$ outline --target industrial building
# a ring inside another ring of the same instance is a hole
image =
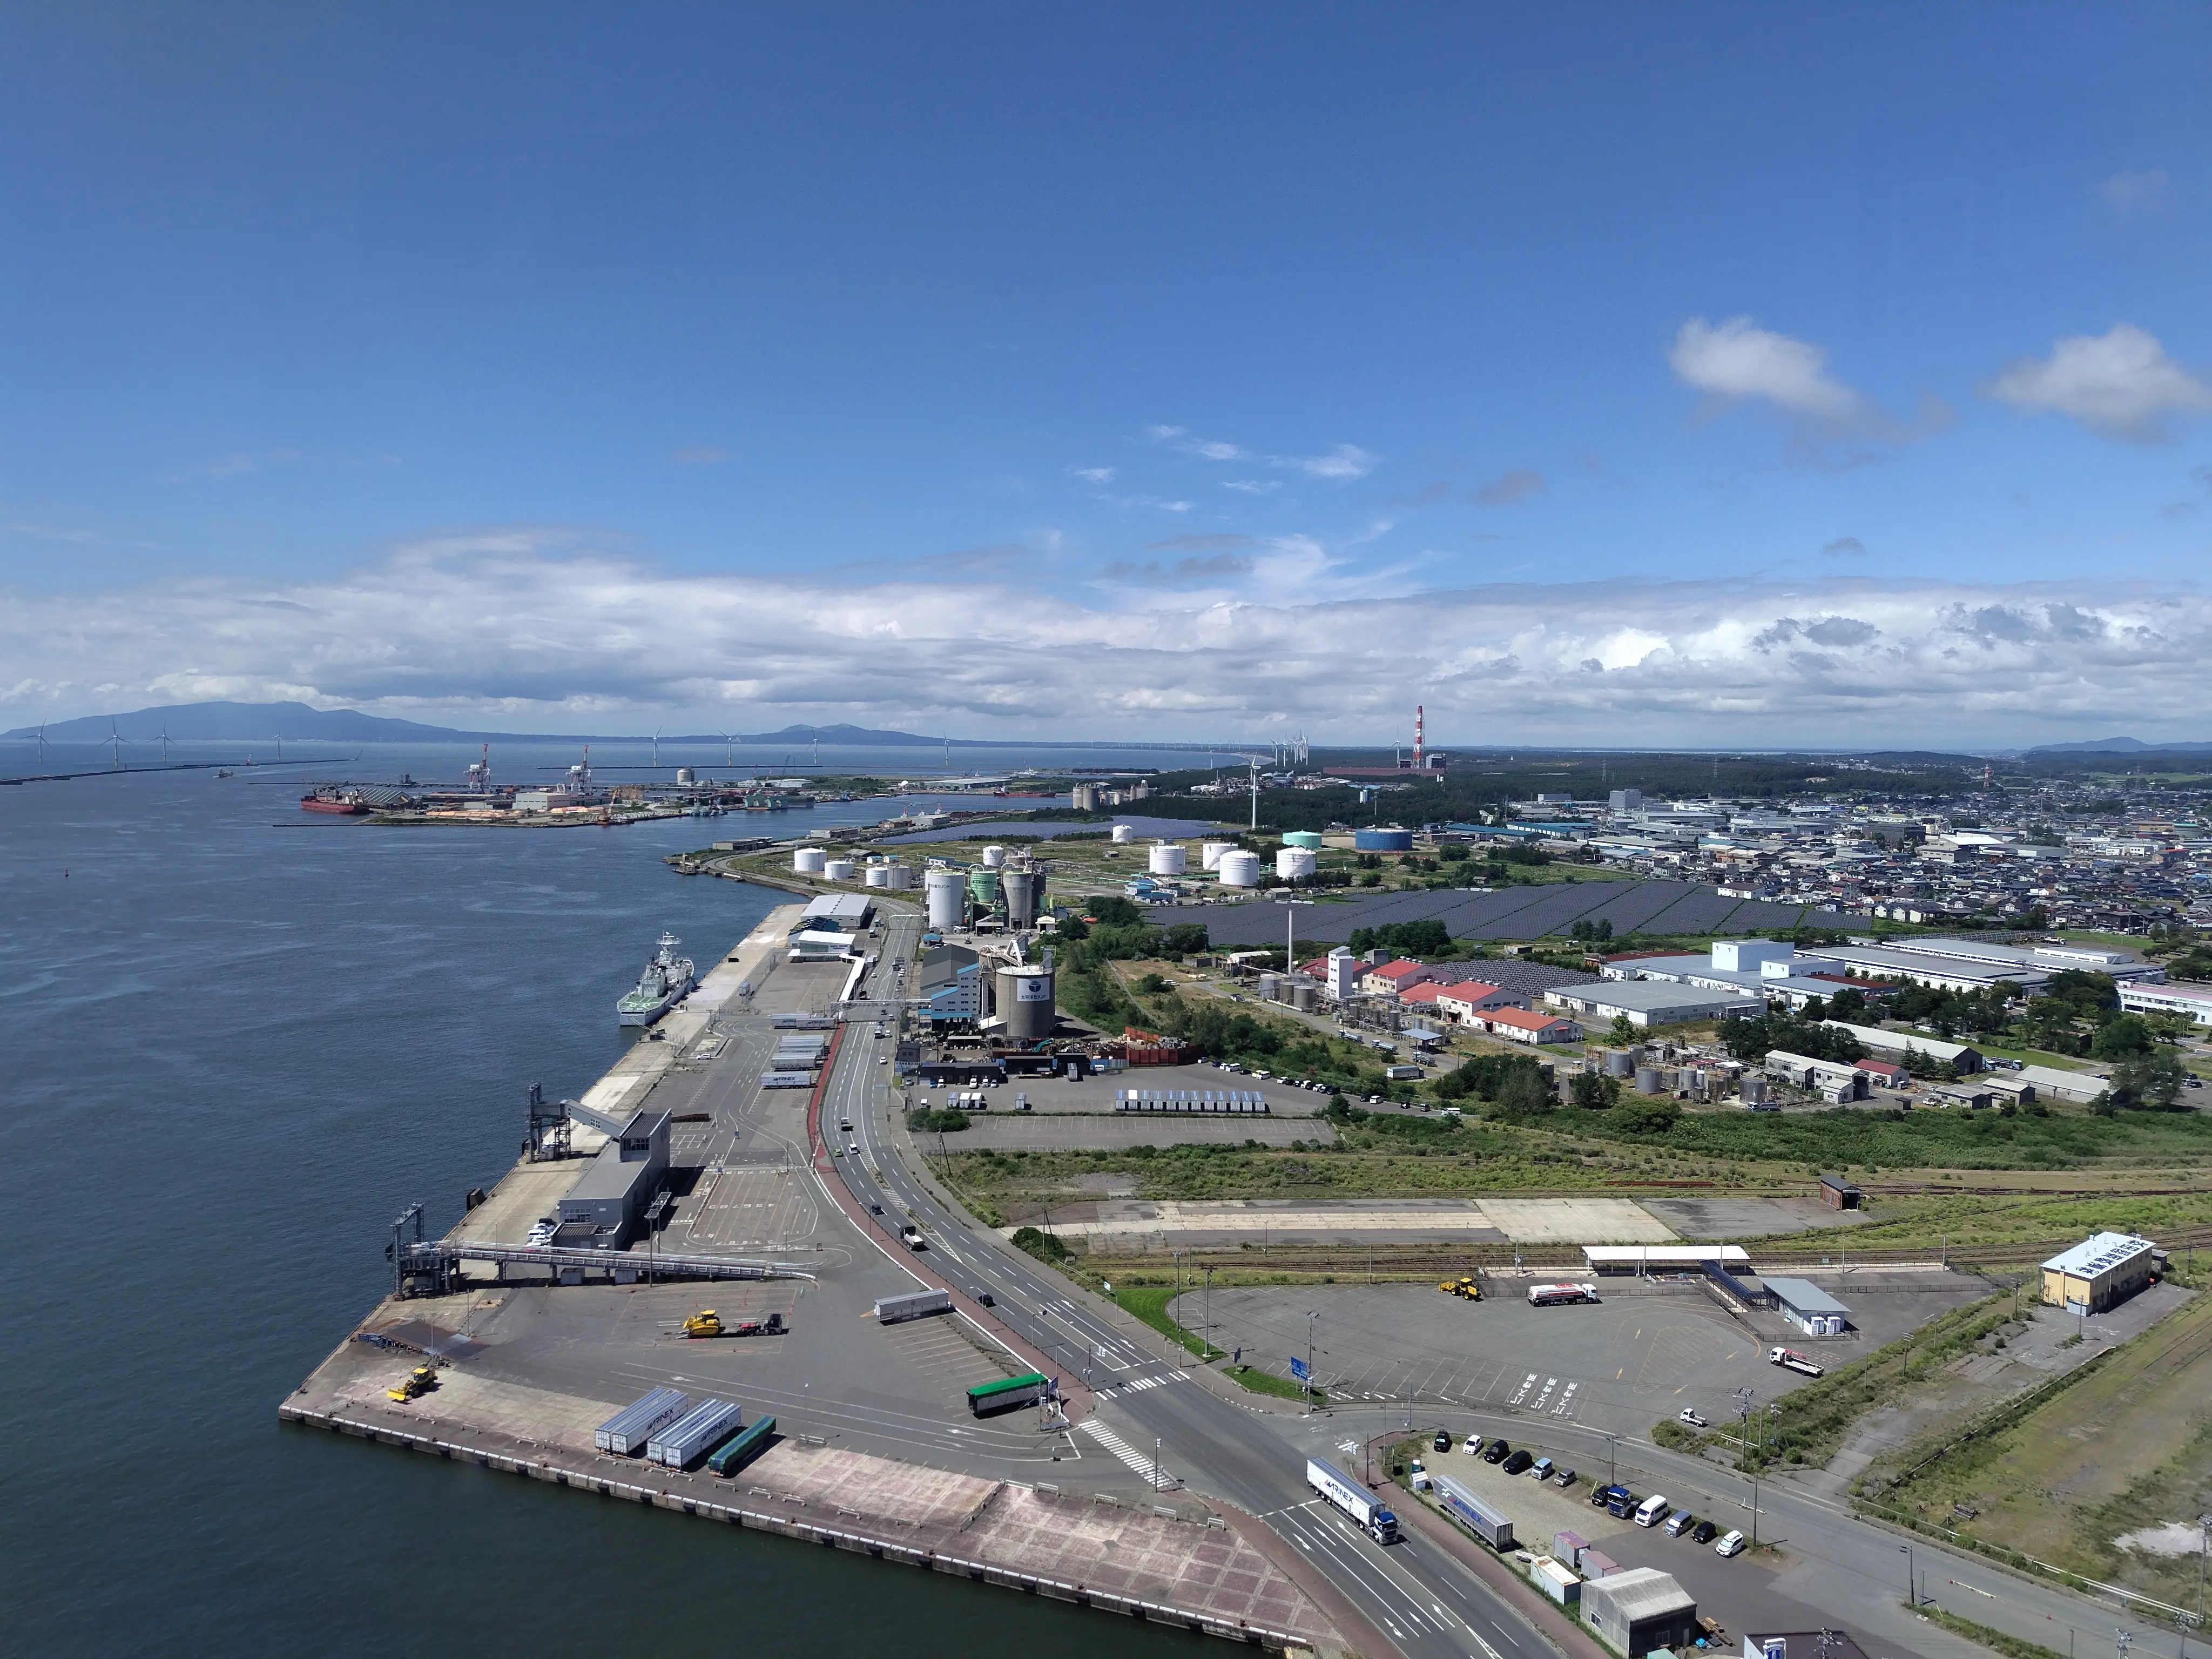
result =
[[[1585,1579],[1581,1588],[1580,1604],[1583,1620],[1607,1646],[1632,1659],[1692,1641],[1704,1633],[1697,1625],[1697,1602],[1669,1573],[1649,1568],[1637,1568]]]
[[[1850,1310],[1846,1306],[1806,1279],[1785,1276],[1764,1276],[1761,1281],[1784,1318],[1810,1335],[1841,1335],[1850,1326]]]
[[[1859,1046],[1875,1054],[1899,1057],[1916,1053],[1934,1064],[1948,1065],[1961,1074],[1982,1071],[1985,1063],[1983,1054],[1969,1045],[1945,1041],[1924,1033],[1892,1030],[1882,1028],[1832,1020],[1825,1023],[1832,1030],[1840,1030],[1856,1040]]]
[[[792,930],[793,937],[802,932],[815,931],[852,934],[863,932],[871,925],[874,915],[874,901],[860,894],[823,894],[810,900]]]
[[[1474,1016],[1468,1023],[1475,1030],[1500,1039],[1534,1045],[1577,1042],[1584,1038],[1583,1030],[1575,1022],[1562,1016],[1514,1007],[1498,1007]]]
[[[978,951],[948,944],[930,948],[921,958],[916,989],[920,1000],[919,1012],[934,1025],[980,1023],[986,1012],[985,978]]]
[[[1814,1093],[1828,1104],[1839,1104],[1867,1098],[1870,1091],[1869,1076],[1852,1064],[1829,1060],[1774,1048],[1765,1057],[1763,1068],[1768,1076],[1777,1078],[1799,1089]]]
[[[1837,978],[1816,977],[1801,969],[1832,971],[1826,963],[1799,957],[1790,944],[1758,939],[1715,941],[1707,955],[1673,954],[1623,956],[1608,959],[1601,966],[1601,976],[1609,979],[1662,981],[1708,989],[1735,992],[1784,1003],[1795,1010],[1832,996],[1846,987]]]
[[[2143,981],[2130,981],[2118,986],[2122,1011],[2146,1014],[2179,1014],[2199,1024],[2212,1024],[2212,986],[2187,983],[2158,983]]]
[[[1767,1006],[1763,998],[1654,981],[1601,981],[1593,983],[1555,988],[1544,992],[1544,1000],[1556,1009],[1607,1020],[1625,1016],[1632,1025],[1645,1027],[1691,1020],[1760,1016]]]
[[[570,1192],[560,1200],[557,1212],[564,1236],[571,1224],[588,1224],[592,1234],[581,1243],[587,1248],[618,1249],[627,1244],[629,1231],[662,1184],[668,1168],[670,1115],[666,1111],[640,1111],[605,1146]]]
[[[2081,1316],[2103,1311],[2149,1285],[2156,1270],[2156,1248],[2151,1241],[2135,1235],[2103,1231],[2041,1264],[2042,1302]]]
[[[2038,1064],[2024,1064],[2011,1073],[2012,1078],[2032,1087],[2037,1097],[2075,1103],[2086,1103],[2097,1098],[2108,1086],[2107,1080],[2093,1073],[2069,1071]]]

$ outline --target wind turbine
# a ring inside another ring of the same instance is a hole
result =
[[[734,765],[733,754],[734,738],[726,732],[720,734],[724,736],[726,742],[726,769],[732,769]]]
[[[113,765],[116,769],[121,769],[123,765],[120,756],[120,747],[125,740],[121,738],[114,720],[111,718],[111,738],[108,741],[112,746]]]
[[[164,766],[167,765],[169,758],[169,737],[166,730],[166,720],[161,731],[161,757]]]
[[[39,763],[43,767],[44,762],[44,734],[46,728],[46,722],[42,721],[37,734],[37,750]]]
[[[658,725],[653,736],[653,767],[657,771],[659,767],[658,754],[658,742],[662,728]]]

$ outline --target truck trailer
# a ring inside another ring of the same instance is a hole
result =
[[[647,1443],[647,1461],[677,1469],[689,1469],[740,1426],[743,1416],[738,1404],[714,1399],[704,1400],[672,1424],[656,1432]]]
[[[1437,1472],[1431,1476],[1437,1497],[1447,1513],[1462,1522],[1494,1549],[1505,1553],[1516,1547],[1512,1522],[1473,1491],[1448,1475]]]
[[[690,1405],[687,1395],[672,1388],[656,1388],[602,1424],[595,1432],[596,1448],[619,1455],[635,1455],[643,1451],[654,1434],[682,1416]]]
[[[949,1292],[943,1289],[931,1289],[877,1299],[874,1304],[874,1314],[879,1324],[887,1325],[951,1311],[953,1304]]]
[[[1386,1545],[1399,1541],[1401,1535],[1397,1519],[1393,1512],[1371,1493],[1325,1462],[1310,1458],[1306,1463],[1306,1484],[1322,1498],[1350,1517],[1378,1542]]]

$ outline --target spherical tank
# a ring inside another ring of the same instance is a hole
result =
[[[1182,875],[1185,871],[1186,850],[1179,845],[1164,842],[1152,847],[1148,857],[1149,872],[1157,875]]]
[[[1000,963],[994,973],[995,1012],[1003,1023],[1005,1034],[1010,1040],[1023,1041],[1049,1037],[1056,1024],[1054,970],[1036,963]]]
[[[964,917],[965,882],[961,872],[932,869],[926,873],[926,900],[927,917],[931,928],[939,932],[956,930],[961,927]]]
[[[1135,831],[1133,826],[1124,823],[1116,823],[1111,829],[1110,838],[1113,844],[1128,844],[1135,840]]]
[[[677,769],[675,779],[676,783],[680,786],[688,786],[696,783],[696,774],[693,769],[687,767],[681,767]]]
[[[1260,859],[1256,854],[1239,849],[1225,853],[1220,860],[1218,867],[1218,880],[1223,886],[1249,888],[1256,887],[1260,872]]]
[[[1302,847],[1286,846],[1277,852],[1274,868],[1278,877],[1285,879],[1294,879],[1311,876],[1316,872],[1316,862],[1315,853]]]
[[[795,872],[819,874],[823,872],[827,856],[824,849],[815,848],[800,848],[793,853],[793,869]]]
[[[1041,872],[1008,868],[1000,873],[1006,902],[1007,919],[1010,925],[1018,928],[1034,927],[1038,915],[1044,877]]]
[[[826,878],[834,881],[851,881],[855,878],[856,866],[850,860],[827,860],[822,871]]]
[[[999,845],[988,845],[982,849],[981,859],[982,865],[988,868],[996,869],[1004,866],[1006,860],[1006,848]]]
[[[1322,850],[1324,843],[1322,833],[1308,830],[1293,830],[1285,834],[1283,840],[1286,846],[1299,848],[1316,852]]]
[[[1206,842],[1201,847],[1201,864],[1204,870],[1217,871],[1223,855],[1237,849],[1234,842]]]

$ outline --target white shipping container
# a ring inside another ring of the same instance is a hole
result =
[[[647,1461],[677,1469],[687,1468],[711,1451],[722,1439],[743,1425],[741,1407],[734,1403],[708,1398],[655,1435],[647,1444]]]
[[[878,1299],[874,1304],[875,1316],[879,1324],[890,1324],[951,1311],[952,1304],[949,1292],[943,1289],[932,1289]]]

